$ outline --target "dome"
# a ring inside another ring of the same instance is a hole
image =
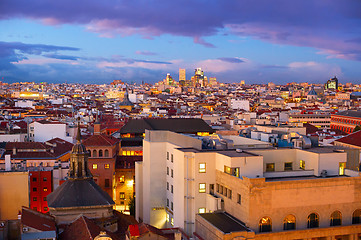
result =
[[[94,238],[94,240],[112,240],[112,238],[108,235],[107,235],[105,231],[101,231],[99,235]]]
[[[72,151],[72,153],[75,154],[83,154],[87,152],[86,149],[86,148],[82,143],[78,142],[73,146]]]

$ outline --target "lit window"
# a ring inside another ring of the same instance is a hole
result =
[[[200,183],[199,186],[199,193],[205,193],[206,191],[206,184],[204,183]]]
[[[123,174],[119,179],[120,184],[121,183],[124,183],[125,181],[125,176]]]
[[[307,228],[315,228],[319,227],[319,218],[317,214],[315,213],[313,213],[308,216]]]
[[[201,214],[206,212],[206,209],[204,208],[199,208],[198,213],[200,213]]]
[[[275,170],[275,164],[273,163],[267,163],[266,166],[266,172],[274,172]]]
[[[345,174],[346,162],[340,162],[339,165],[339,175],[344,175]]]
[[[48,207],[44,207],[44,211],[48,211]]]
[[[260,220],[259,225],[259,232],[271,232],[272,230],[272,226],[271,219],[268,217],[264,217]]]
[[[300,169],[306,170],[305,169],[305,161],[301,160],[300,161]]]
[[[48,190],[45,186],[43,189],[44,192],[47,192]]]
[[[33,197],[33,201],[37,201],[37,197]]]
[[[284,219],[283,224],[283,226],[284,230],[292,230],[296,229],[296,220],[295,216],[291,215],[289,215]]]
[[[120,192],[119,195],[120,200],[121,199],[125,199],[125,193],[124,192]]]
[[[95,169],[97,169],[97,164],[92,164],[92,168]]]
[[[205,173],[206,171],[206,163],[199,163],[199,173]]]
[[[169,222],[170,219],[169,214],[166,214],[166,222]]]
[[[108,164],[104,164],[104,168],[107,169],[109,169],[110,165]]]
[[[285,163],[284,164],[284,171],[292,171],[293,170],[292,166],[292,162],[287,162]]]
[[[171,218],[171,225],[174,226],[174,220],[175,219]]]

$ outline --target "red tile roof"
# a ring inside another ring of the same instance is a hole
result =
[[[107,235],[109,235],[113,240],[117,240],[121,239],[119,235],[118,237],[117,235],[105,230],[100,227],[92,220],[84,216],[80,216],[80,217],[68,226],[60,235],[60,240],[92,240],[101,233],[99,232],[101,231],[105,231]]]
[[[101,135],[94,135],[84,140],[83,143],[86,147],[91,146],[112,146],[119,142],[119,139],[116,138],[108,135],[99,134]]]
[[[51,216],[28,208],[23,206],[22,208],[21,223],[26,226],[29,227],[36,229],[40,231],[56,231],[56,226],[54,217]]]
[[[335,141],[336,142],[344,143],[346,144],[353,145],[359,147],[361,147],[361,130],[354,133],[352,133],[346,136]]]

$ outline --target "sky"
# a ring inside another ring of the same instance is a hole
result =
[[[247,84],[273,82],[279,84],[295,82],[323,83],[336,75],[340,82],[361,83],[361,0],[182,0],[178,1],[154,0],[64,0],[59,1],[47,0],[0,0],[0,80],[4,82],[30,81],[56,83],[109,83],[118,78],[128,83],[143,82],[153,83],[163,80],[168,72],[177,80],[179,68],[185,68],[187,80],[194,74],[194,69],[201,67],[207,77],[216,77],[219,82],[239,82],[244,79]]]

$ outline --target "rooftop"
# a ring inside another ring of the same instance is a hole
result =
[[[214,213],[209,213],[199,214],[199,216],[203,218],[217,228],[224,233],[238,232],[243,231],[250,231],[241,221],[233,217],[225,212],[212,212]]]

